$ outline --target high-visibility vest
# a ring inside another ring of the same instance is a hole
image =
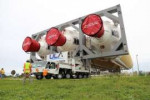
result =
[[[44,69],[43,72],[43,76],[46,76],[48,73],[47,69]]]
[[[31,71],[31,64],[27,62],[24,64],[24,72],[26,73],[30,73]]]
[[[5,74],[5,71],[3,70],[1,70],[1,74]]]

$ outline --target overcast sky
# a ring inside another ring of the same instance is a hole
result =
[[[25,37],[27,36],[31,36],[31,34],[44,30],[62,23],[82,16],[98,11],[114,6],[118,4],[121,4],[122,11],[123,15],[126,34],[129,48],[131,54],[133,59],[134,65],[134,70],[137,70],[136,65],[137,67],[135,55],[138,54],[139,63],[140,67],[140,70],[146,71],[150,71],[150,24],[150,5],[149,0],[0,0],[0,68],[4,68],[7,73],[11,73],[9,72],[14,69],[19,73],[22,72],[24,63],[29,57],[29,55],[25,53],[22,49],[22,43]]]

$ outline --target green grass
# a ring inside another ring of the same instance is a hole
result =
[[[25,85],[23,85],[21,80],[14,80],[6,79],[0,80],[0,100],[150,100],[150,76],[144,77],[146,76],[103,76],[101,77],[94,77],[87,79],[83,79],[77,80],[79,79],[74,79],[66,80],[68,79],[56,80],[34,80],[32,84],[31,84],[27,81]]]

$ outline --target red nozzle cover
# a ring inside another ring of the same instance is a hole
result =
[[[56,28],[51,28],[47,33],[46,38],[45,38],[48,45],[55,46],[63,46],[64,45],[66,41],[66,37],[61,33],[63,32],[61,32]]]
[[[40,44],[35,40],[29,37],[26,37],[23,42],[22,47],[22,49],[26,52],[35,52],[39,51],[40,47]]]
[[[81,25],[81,29],[83,33],[89,36],[96,37],[100,38],[104,33],[104,29],[103,22],[100,16],[95,14],[91,14],[87,16],[86,16],[83,21]]]

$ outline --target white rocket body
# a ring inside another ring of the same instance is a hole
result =
[[[67,51],[74,50],[79,46],[74,43],[74,39],[79,39],[79,35],[78,31],[74,30],[65,30],[63,33],[63,34],[66,38],[66,42],[63,46],[59,46],[57,47],[58,51],[62,52]]]
[[[45,37],[40,37],[42,38],[38,40],[40,41],[38,41],[40,45],[40,48],[38,52],[37,53],[41,58],[45,58],[49,53],[50,55],[50,50],[48,50],[48,45],[45,40]]]
[[[104,52],[111,50],[120,38],[120,32],[119,28],[113,25],[109,22],[105,22],[103,23],[104,25],[104,35],[103,33],[102,37],[99,38],[95,37],[86,36],[86,46],[87,48],[91,48],[95,53]],[[74,31],[70,30],[65,30],[63,34],[66,38],[66,42],[63,46],[59,46],[57,47],[58,51],[62,51],[60,52],[66,51],[70,51],[74,50],[78,47],[77,43],[76,45],[74,39],[79,39],[79,33],[77,31],[73,30]]]
[[[91,37],[87,36],[86,43],[86,45],[87,47],[93,49],[91,50],[95,50],[93,51],[97,53],[101,52],[105,52],[110,51],[119,40],[120,39],[120,35],[119,28],[113,25],[109,22],[104,22],[104,30],[105,28],[104,33],[102,36],[102,37],[99,38],[95,37]],[[90,40],[91,42],[91,48],[90,45]]]

